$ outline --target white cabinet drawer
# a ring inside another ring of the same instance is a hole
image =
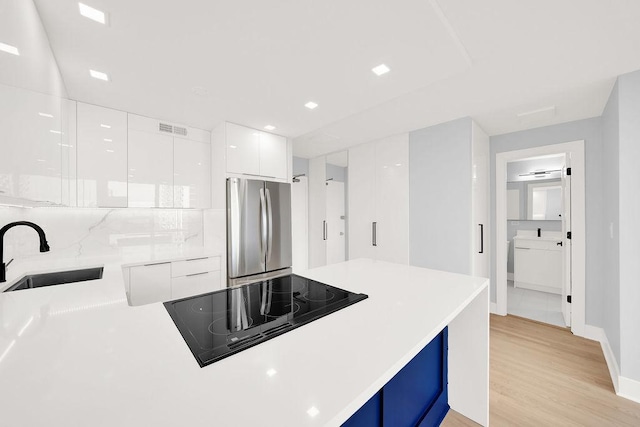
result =
[[[129,273],[129,303],[134,306],[163,301],[167,301],[171,299],[171,263],[166,263],[131,267]]]
[[[220,257],[208,257],[206,258],[200,258],[173,262],[171,268],[171,277],[179,277],[203,273],[215,271],[220,271]]]
[[[200,294],[211,292],[221,289],[220,273],[217,271],[205,273],[173,278],[171,282],[171,299],[178,299]]]
[[[514,238],[515,248],[530,249],[534,249],[555,251],[559,251],[563,248],[557,243],[562,242],[561,237],[556,240],[529,239]]]

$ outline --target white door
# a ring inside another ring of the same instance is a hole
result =
[[[409,170],[408,166],[409,150],[409,139],[408,134],[401,134],[381,140],[375,143],[375,214],[376,230],[375,234],[376,246],[376,259],[383,261],[401,264],[409,264]]]
[[[326,166],[325,157],[321,156],[310,160],[309,165],[309,243],[309,269],[326,265],[326,242],[327,238],[326,233],[327,229],[326,224]]]
[[[331,180],[326,182],[326,205],[327,228],[326,232],[327,238],[327,264],[331,264],[345,261],[346,252],[345,225],[345,190],[344,183]]]
[[[376,155],[374,142],[349,149],[348,186],[349,198],[348,202],[349,220],[348,224],[349,242],[348,259],[366,258],[375,259],[376,254],[375,248],[372,244],[372,225],[375,220],[375,206],[376,178],[375,161]]]
[[[489,234],[489,205],[488,201],[489,195],[489,138],[474,121],[472,127],[472,206],[472,240],[473,244],[472,265],[472,275],[480,277],[489,277]],[[518,200],[518,210],[519,208],[519,197]]]
[[[562,185],[563,201],[562,231],[563,247],[563,274],[562,297],[562,312],[566,326],[571,326],[571,305],[568,301],[568,297],[571,296],[572,281],[571,268],[572,270],[571,258],[572,248],[571,239],[567,239],[567,233],[571,231],[571,175],[567,172],[571,170],[569,155],[566,156],[566,165],[563,169]]]
[[[307,177],[300,177],[292,183],[291,205],[292,203],[292,266],[294,274],[308,269],[309,260],[308,255],[308,227],[309,223],[308,210],[308,181]]]

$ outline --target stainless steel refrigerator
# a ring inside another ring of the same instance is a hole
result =
[[[240,178],[227,178],[227,241],[228,285],[232,286],[250,283],[290,274],[292,262],[291,221],[291,184]]]

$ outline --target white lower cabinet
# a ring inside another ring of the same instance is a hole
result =
[[[221,257],[203,257],[192,259],[129,267],[124,269],[124,274],[129,305],[135,306],[178,299],[222,289],[221,268]]]
[[[210,292],[220,289],[220,274],[217,272],[210,272],[200,273],[179,277],[173,278],[171,282],[171,298],[173,300]]]
[[[142,305],[154,302],[171,300],[171,262],[131,267],[129,273],[129,301],[130,305]]]
[[[514,239],[514,286],[517,288],[523,288],[558,294],[562,294],[562,278],[563,272],[562,259],[563,253],[560,246],[556,243],[561,242],[560,238],[556,241],[529,239],[524,239],[517,236]]]

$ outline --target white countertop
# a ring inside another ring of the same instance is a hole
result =
[[[127,305],[121,271],[122,261],[105,264],[103,280],[71,284],[0,294],[0,415],[3,424],[14,426],[138,426],[215,425],[224,426],[265,425],[291,426],[340,425],[394,375],[488,285],[489,280],[361,259],[307,271],[304,276],[352,291],[367,293],[369,298],[297,329],[203,368],[199,366],[162,304],[131,307]],[[314,417],[307,413],[312,407],[318,411]]]

